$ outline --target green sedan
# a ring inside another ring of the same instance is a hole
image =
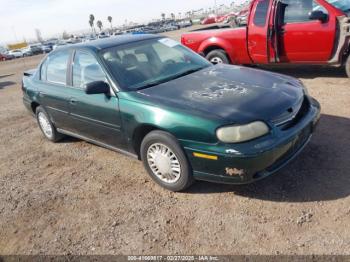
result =
[[[37,119],[38,125],[47,139],[55,143],[65,136],[72,136],[127,155],[143,161],[145,168],[154,181],[168,190],[179,191],[185,190],[196,180],[235,184],[247,184],[264,178],[278,171],[298,155],[309,142],[320,116],[320,104],[310,96],[300,81],[291,77],[244,67],[225,65],[213,65],[177,42],[165,37],[150,35],[133,35],[93,41],[88,43],[61,47],[49,54],[36,69],[24,73],[23,84],[23,100],[26,107]]]

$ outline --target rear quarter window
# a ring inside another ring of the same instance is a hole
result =
[[[69,58],[70,55],[68,51],[63,51],[54,54],[49,57],[48,59],[46,73],[46,78],[48,82],[56,83],[59,84],[63,84],[65,85],[67,81],[67,66]]]
[[[42,64],[40,70],[40,80],[45,81],[47,80],[47,63],[48,59],[46,59]]]

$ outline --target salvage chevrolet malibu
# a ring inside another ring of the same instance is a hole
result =
[[[35,115],[39,126],[45,137],[53,142],[60,140],[64,135],[72,136],[142,160],[147,171],[154,181],[168,190],[181,191],[190,186],[194,180],[200,180],[236,184],[246,184],[262,179],[278,171],[299,154],[309,141],[320,116],[320,104],[311,98],[301,82],[291,77],[249,68],[227,65],[213,65],[200,56],[171,39],[149,35],[123,36],[59,48],[46,57],[37,69],[24,73],[23,83],[24,103],[27,109]]]

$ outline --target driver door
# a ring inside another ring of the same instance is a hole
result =
[[[77,50],[74,56],[74,61],[72,67],[71,91],[69,100],[70,116],[72,123],[73,131],[78,135],[91,140],[102,143],[109,146],[120,149],[126,149],[126,142],[121,130],[121,119],[119,109],[119,103],[118,98],[111,90],[111,94],[99,94],[89,95],[85,93],[85,85],[95,81],[104,81],[108,83],[107,77],[96,58],[90,52]]]
[[[283,11],[279,14],[281,23],[278,32],[279,54],[280,62],[291,63],[324,63],[331,59],[336,31],[336,24],[335,17],[329,16],[328,10],[315,0],[282,0],[282,4],[286,8],[276,9]],[[328,20],[323,22],[319,20],[310,20],[310,14],[314,11],[321,11],[328,15]]]

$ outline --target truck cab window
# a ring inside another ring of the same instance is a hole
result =
[[[258,3],[256,8],[254,20],[254,24],[257,26],[265,26],[266,23],[269,6],[269,0],[263,0]]]
[[[287,5],[286,6],[284,17],[284,24],[289,23],[308,22],[313,20],[310,20],[310,13],[314,11],[322,11],[327,14],[328,14],[327,10],[322,6],[315,1],[313,0],[283,0],[283,3]]]

